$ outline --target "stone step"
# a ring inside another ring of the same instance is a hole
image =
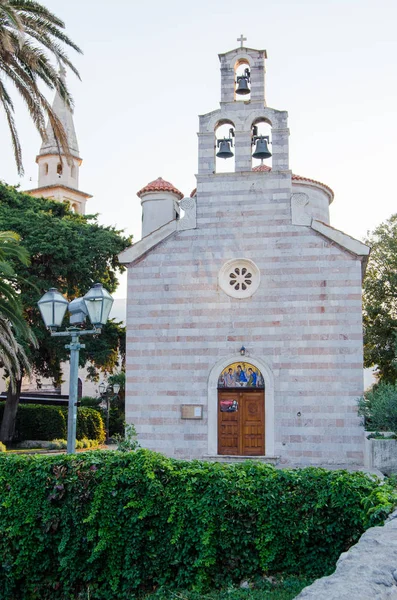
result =
[[[212,456],[208,455],[203,458],[203,460],[211,462],[234,463],[239,463],[247,461],[251,461],[260,462],[277,465],[281,456],[247,456],[225,455],[220,455]]]

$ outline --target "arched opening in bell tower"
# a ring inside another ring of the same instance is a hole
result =
[[[235,82],[234,99],[237,101],[249,101],[251,98],[251,70],[250,65],[248,59],[242,58],[237,61],[234,68],[235,74]]]
[[[229,120],[220,120],[215,127],[215,173],[228,173],[235,172],[235,150],[234,152],[235,127],[233,122]]]
[[[263,117],[261,117],[254,120],[251,127],[252,159],[252,168],[263,166],[272,169],[272,127],[270,121]]]

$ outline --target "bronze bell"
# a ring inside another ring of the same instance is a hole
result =
[[[237,80],[238,86],[236,90],[236,94],[243,95],[249,94],[250,92],[250,88],[248,87],[248,83],[247,79],[243,76],[237,78]]]
[[[252,156],[254,158],[263,160],[271,157],[272,155],[268,147],[269,140],[269,136],[255,136],[253,139],[254,144],[256,141],[256,147],[254,152]]]
[[[236,94],[243,95],[249,94],[251,90],[250,89],[248,85],[250,81],[250,71],[247,67],[244,72],[244,75],[238,76],[237,77],[237,84],[238,86],[236,90]]]
[[[225,138],[222,140],[218,140],[217,142],[219,149],[219,150],[216,155],[217,157],[226,159],[231,157],[234,156],[233,152],[231,151],[232,139],[230,138]]]

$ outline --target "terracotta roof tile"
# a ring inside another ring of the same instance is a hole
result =
[[[273,170],[269,166],[262,164],[257,166],[252,169],[254,171],[260,171],[267,172]]]
[[[332,197],[333,199],[334,197],[334,193],[332,189],[327,185],[317,180],[316,180],[302,176],[292,174],[292,180],[299,181],[303,181],[310,182],[321,185],[329,191]]]
[[[195,195],[196,197],[197,192],[197,188],[194,188],[191,193],[190,196],[192,199]]]
[[[137,193],[138,197],[141,197],[144,193],[153,192],[159,192],[164,191],[171,192],[178,196],[180,200],[184,197],[183,193],[178,190],[175,186],[159,177],[155,180],[151,182],[144,187],[139,191]]]

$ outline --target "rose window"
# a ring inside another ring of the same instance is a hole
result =
[[[233,259],[224,264],[219,273],[218,279],[220,288],[228,295],[235,298],[247,298],[253,295],[259,287],[260,279],[260,273],[258,268],[253,261],[246,259]]]
[[[252,284],[252,273],[245,267],[239,268],[241,267],[236,267],[229,275],[230,279],[229,284],[234,287],[235,291],[240,289],[245,290]]]

